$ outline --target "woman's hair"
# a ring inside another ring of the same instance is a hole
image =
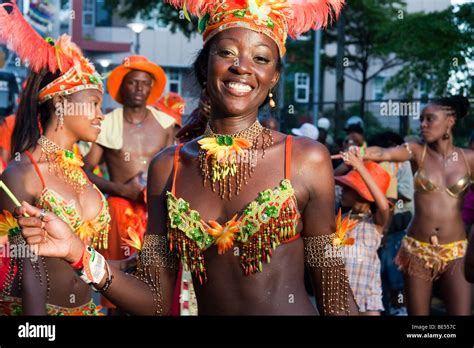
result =
[[[39,91],[48,84],[55,80],[60,74],[60,72],[53,74],[47,69],[44,69],[38,73],[31,72],[27,80],[24,90],[22,91],[19,106],[16,115],[16,119],[12,137],[12,157],[17,153],[21,153],[35,146],[41,134],[42,129],[44,129],[50,121],[51,115],[53,112],[52,99],[43,104],[39,105],[38,100]]]
[[[391,131],[385,131],[387,132],[382,132],[377,134],[371,138],[368,142],[369,146],[376,146],[385,148],[394,147],[403,144],[404,142],[403,138],[398,134]]]
[[[198,108],[192,112],[191,116],[181,130],[176,135],[180,142],[184,142],[189,141],[203,134],[207,125],[207,119],[204,112],[203,112]],[[193,64],[194,75],[201,89],[205,87],[207,80],[207,75],[206,75],[209,56],[213,39],[210,39],[199,52]],[[280,55],[278,56],[277,67],[277,71],[281,72],[283,66]],[[277,98],[276,90],[278,89],[276,85],[272,92],[275,101]],[[260,108],[267,104],[269,100],[268,96],[259,107]],[[201,98],[200,106],[207,102],[201,99],[205,98],[205,96]]]
[[[468,98],[460,95],[455,96],[438,98],[431,101],[431,104],[439,106],[443,108],[447,112],[449,116],[454,116],[457,120],[461,119],[467,115],[469,110],[470,104]]]

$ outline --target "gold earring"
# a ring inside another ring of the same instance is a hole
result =
[[[274,109],[276,107],[276,103],[273,98],[273,93],[271,91],[271,89],[268,96],[269,96],[269,104],[272,109]]]
[[[58,129],[58,128],[63,129],[64,121],[64,115],[63,111],[60,111],[58,114],[58,120],[56,128],[56,132]]]

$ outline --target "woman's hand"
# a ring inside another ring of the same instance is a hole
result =
[[[363,157],[361,153],[360,148],[355,146],[351,146],[348,150],[349,151],[343,152],[341,153],[341,157],[346,165],[352,166],[354,169],[359,170],[357,169],[364,166],[363,161]]]
[[[41,210],[25,202],[23,202],[21,207],[17,207],[14,212],[15,216],[19,216],[18,223],[22,230],[22,234],[26,241],[39,256],[56,257],[64,259],[70,263],[74,263],[80,259],[84,250],[84,243],[74,233],[68,225],[53,213],[47,212],[41,220]],[[30,217],[25,217],[26,213]]]

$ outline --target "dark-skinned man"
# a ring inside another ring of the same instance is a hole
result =
[[[146,225],[146,209],[144,199],[144,190],[146,186],[146,175],[150,161],[154,155],[164,148],[172,144],[174,139],[174,119],[168,115],[150,106],[160,97],[166,84],[166,76],[162,68],[141,56],[131,56],[124,59],[123,63],[112,71],[108,79],[107,88],[112,98],[123,106],[106,115],[101,127],[102,129],[99,137],[85,158],[85,166],[90,178],[99,188],[103,192],[109,194],[108,201],[112,218],[107,250],[101,251],[106,258],[113,260],[125,259],[137,251],[123,241],[130,238],[129,231],[142,234]],[[92,174],[92,169],[104,160],[110,176],[110,181]]]

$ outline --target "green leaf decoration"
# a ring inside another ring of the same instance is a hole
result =
[[[211,15],[207,14],[206,15],[200,18],[198,22],[198,29],[199,33],[203,33],[205,30],[207,26],[207,24],[210,18],[210,16]]]

